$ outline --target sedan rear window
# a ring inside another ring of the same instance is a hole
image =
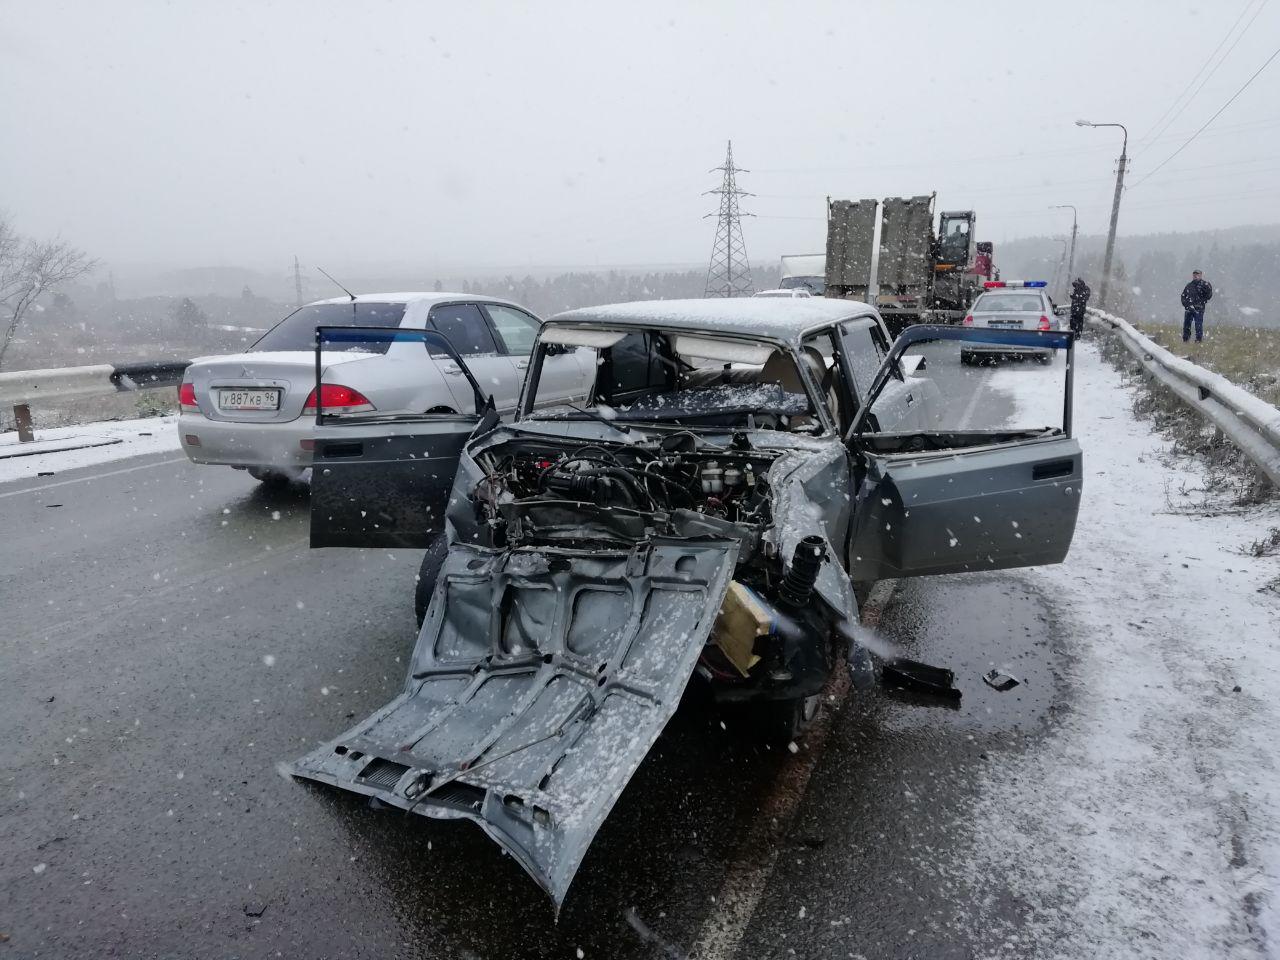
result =
[[[399,327],[407,305],[402,303],[348,302],[305,305],[286,317],[253,345],[250,351],[312,351],[315,345],[315,330],[317,326]],[[391,341],[381,342],[332,343],[325,346],[326,351],[359,352],[386,354]]]
[[[1044,312],[1044,306],[1039,295],[1031,294],[983,294],[975,304],[972,312]]]

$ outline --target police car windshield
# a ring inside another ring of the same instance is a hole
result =
[[[988,293],[982,295],[974,305],[973,312],[1037,312],[1045,309],[1038,294]]]

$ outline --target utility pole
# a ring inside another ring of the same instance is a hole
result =
[[[753,285],[739,217],[753,215],[741,213],[738,206],[738,197],[752,195],[736,186],[736,173],[745,171],[734,166],[730,140],[724,165],[711,170],[723,172],[723,181],[718,189],[707,191],[704,195],[720,195],[719,211],[707,215],[703,218],[719,217],[704,293],[705,297],[732,297],[753,295]]]
[[[1111,275],[1111,269],[1121,196],[1123,189],[1123,183],[1127,162],[1127,128],[1121,123],[1095,123],[1077,119],[1076,125],[1098,128],[1105,127],[1119,127],[1123,132],[1122,154],[1119,159],[1108,235],[1105,249],[1103,271],[1099,299],[1099,308],[1106,309]]]
[[[294,262],[294,274],[295,286],[296,306],[301,308],[303,301],[302,275],[298,258],[295,253]]]
[[[1077,231],[1078,224],[1076,207],[1070,204],[1052,205],[1049,209],[1071,209],[1073,213],[1073,225],[1070,240],[1067,273],[1067,285],[1072,282],[1074,271],[1074,258],[1076,249]],[[1065,288],[1063,292],[1065,298]]]

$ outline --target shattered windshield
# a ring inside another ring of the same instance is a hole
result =
[[[814,433],[822,428],[792,351],[777,344],[646,329],[605,330],[547,325],[541,339],[556,354],[567,349],[583,368],[585,392],[576,397],[566,396],[561,383],[550,371],[545,353],[533,378],[532,415],[539,418],[603,418],[612,422],[670,423],[688,426],[765,428]]]

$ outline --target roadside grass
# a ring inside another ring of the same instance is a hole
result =
[[[1241,551],[1244,555],[1259,558],[1280,554],[1280,527],[1273,527],[1267,534],[1241,547]]]
[[[1187,358],[1245,387],[1267,402],[1280,405],[1280,330],[1216,325],[1206,321],[1205,340],[1201,343],[1182,343],[1181,327],[1173,325],[1134,324],[1145,334],[1178,356]]]
[[[1224,435],[1146,373],[1116,336],[1098,332],[1096,340],[1103,358],[1117,368],[1126,382],[1135,388],[1131,405],[1135,415],[1152,423],[1155,430],[1173,442],[1170,455],[1196,458],[1204,465],[1204,476],[1196,486],[1184,482],[1178,489],[1165,488],[1164,498],[1170,512],[1215,515],[1240,511],[1269,500],[1275,493],[1265,475]]]

